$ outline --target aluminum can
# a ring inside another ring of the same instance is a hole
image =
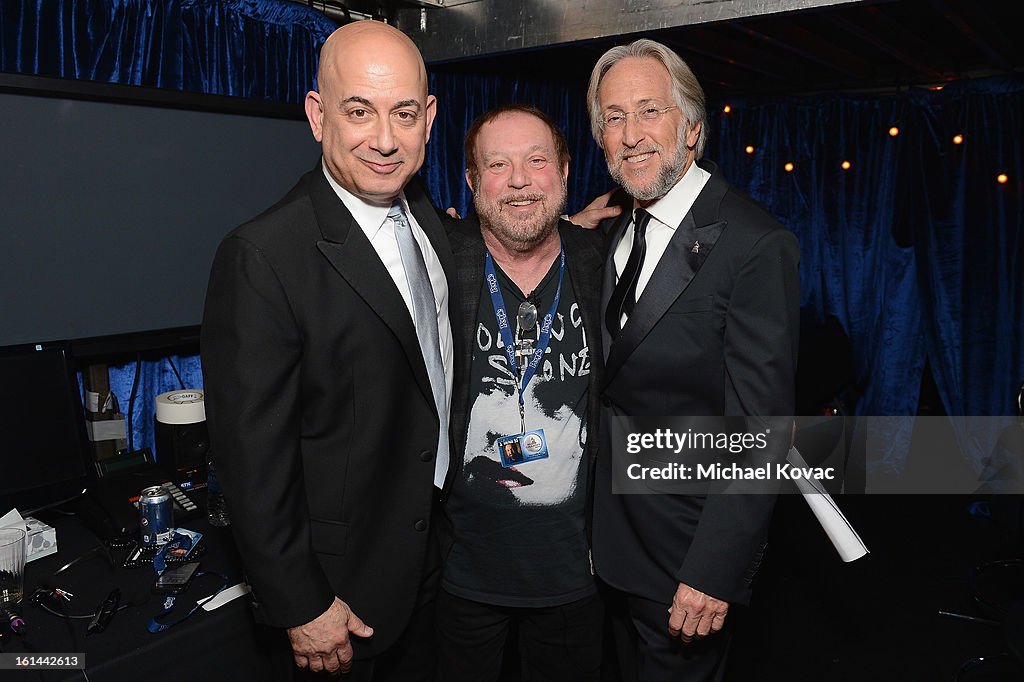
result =
[[[156,547],[167,543],[170,539],[173,526],[173,510],[171,496],[163,486],[152,486],[142,490],[139,500],[141,547]]]

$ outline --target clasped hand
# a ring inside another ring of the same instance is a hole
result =
[[[367,637],[373,635],[373,629],[362,621],[349,607],[344,601],[336,597],[328,609],[314,620],[302,625],[288,628],[287,632],[292,647],[295,664],[300,668],[309,668],[312,672],[345,673],[352,669],[353,649],[350,636]]]
[[[729,607],[729,604],[697,590],[681,582],[674,596],[669,612],[668,631],[673,638],[679,637],[685,644],[722,630]]]

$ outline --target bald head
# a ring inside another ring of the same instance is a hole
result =
[[[341,27],[330,36],[321,50],[318,77],[318,90],[307,94],[305,107],[314,137],[322,145],[325,165],[331,176],[346,190],[368,201],[387,204],[396,197],[422,164],[436,107],[435,97],[427,95],[427,76],[423,61],[415,45],[406,35],[389,25],[373,21],[361,21]]]
[[[381,72],[399,69],[414,73],[422,82],[424,98],[426,97],[427,79],[425,66],[417,47],[408,36],[392,26],[376,21],[358,21],[341,27],[331,34],[321,48],[318,75],[318,85],[321,92],[330,87],[337,77],[340,68],[350,69],[357,61],[372,68],[375,64]]]

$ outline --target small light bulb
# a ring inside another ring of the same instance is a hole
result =
[[[894,126],[890,128],[888,132],[890,136],[894,137],[898,135],[900,131],[898,127]]]
[[[784,170],[787,172],[792,172],[794,169],[794,164],[791,162],[787,162],[784,166]]]
[[[752,146],[749,145],[745,147],[745,152],[748,154],[753,154],[755,150],[756,149]]]
[[[1006,184],[1008,181],[1008,177],[1007,175],[1003,173],[1004,174],[999,174],[997,177],[997,182],[1001,184]]]
[[[731,106],[727,104],[723,107],[723,112],[726,113],[730,113],[731,111]]]
[[[962,144],[963,140],[963,136],[959,134],[956,134],[952,139],[952,140],[954,144],[958,145]]]
[[[851,166],[851,164],[848,160],[844,160],[841,164],[841,168],[844,170],[849,170]]]

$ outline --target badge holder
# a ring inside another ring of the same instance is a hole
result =
[[[496,444],[501,462],[503,467],[509,467],[540,459],[546,459],[549,455],[543,428],[497,439]]]

